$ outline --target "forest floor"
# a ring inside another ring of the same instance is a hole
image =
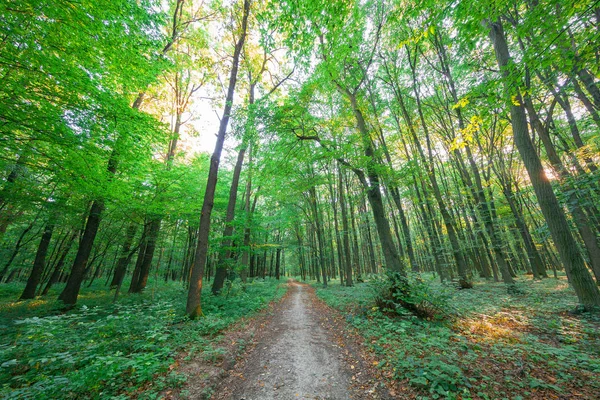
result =
[[[317,298],[312,287],[290,280],[286,296],[257,318],[247,321],[243,325],[230,330],[224,342],[229,342],[230,354],[242,343],[246,344],[244,350],[235,355],[237,360],[224,360],[220,374],[202,361],[188,363],[181,368],[188,374],[187,385],[177,397],[201,398],[206,397],[219,400],[315,399],[392,399],[372,359],[362,346],[362,338],[348,333],[345,321],[339,313]],[[207,385],[212,375],[214,386],[207,390]]]
[[[376,305],[383,279],[375,277],[351,287],[344,287],[334,280],[325,288],[313,281],[311,286],[294,281],[288,282],[288,291],[281,301],[274,302],[254,318],[246,319],[228,329],[218,345],[222,350],[220,359],[207,362],[206,358],[198,357],[179,362],[176,370],[187,378],[183,388],[168,393],[167,400],[184,398],[228,400],[309,399],[479,399],[534,400],[597,399],[600,388],[600,315],[587,313],[573,314],[577,301],[564,276],[537,281],[523,277],[518,279],[516,293],[509,293],[501,283],[477,281],[472,290],[460,290],[425,276],[419,291],[424,301],[440,305],[445,312],[436,318],[421,319],[401,310],[391,311]]]
[[[179,373],[178,365],[192,359],[201,361],[214,369],[221,364],[227,349],[223,345],[225,332],[256,315],[264,315],[260,311],[274,303],[286,293],[285,284],[275,279],[255,280],[244,285],[238,282],[229,286],[222,296],[212,296],[209,288],[203,292],[202,303],[205,317],[191,322],[183,315],[187,291],[180,282],[163,283],[162,279],[149,282],[148,290],[141,294],[122,294],[117,303],[113,303],[113,294],[100,281],[89,287],[83,288],[76,307],[66,313],[56,298],[63,285],[56,285],[47,296],[25,301],[15,301],[24,288],[22,283],[0,285],[0,399],[130,399],[147,400],[160,398],[184,385],[189,374]]]
[[[377,302],[383,280],[373,277],[365,283],[358,283],[353,287],[344,287],[332,282],[326,289],[315,283],[318,297],[342,313],[351,329],[359,334],[377,362],[378,369],[390,386],[390,393],[397,399],[491,399],[522,400],[600,399],[600,316],[596,313],[576,313],[577,299],[565,276],[535,281],[526,275],[517,278],[516,291],[510,293],[502,283],[477,280],[472,290],[458,290],[451,285],[440,284],[434,277],[423,274],[421,284],[413,286],[414,298],[426,304],[439,306],[440,314],[430,319],[418,318],[402,309],[391,310]]]
[[[181,315],[185,302],[185,290],[180,283],[152,283],[143,295],[124,295],[113,305],[112,294],[100,284],[85,289],[76,308],[64,314],[54,299],[60,287],[47,298],[16,302],[23,285],[0,285],[0,399],[26,398],[45,399],[103,398],[252,400],[259,399],[505,399],[599,399],[600,384],[600,314],[573,313],[578,301],[564,276],[536,281],[519,276],[516,291],[509,293],[503,284],[477,280],[473,289],[463,290],[437,282],[434,277],[423,273],[421,283],[412,287],[422,302],[438,305],[443,312],[436,318],[420,319],[401,309],[390,310],[377,301],[386,279],[370,275],[366,282],[345,288],[335,279],[325,288],[315,282],[310,285],[271,279],[232,284],[222,296],[202,295],[205,317],[191,322]]]

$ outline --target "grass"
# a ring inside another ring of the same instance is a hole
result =
[[[443,294],[446,302],[443,307],[449,314],[446,318],[428,321],[406,314],[391,313],[376,306],[377,284],[370,282],[359,284],[350,289],[332,283],[326,290],[316,284],[318,296],[330,305],[346,314],[346,319],[363,335],[367,346],[377,355],[382,373],[398,384],[396,390],[407,390],[402,396],[408,398],[437,399],[549,399],[571,396],[590,399],[597,398],[600,388],[600,317],[593,314],[574,315],[569,312],[577,306],[577,300],[565,278],[540,280],[518,279],[519,294],[509,295],[502,284],[478,281],[473,289],[461,291],[430,281],[429,286],[432,294]]]
[[[147,291],[140,295],[122,295],[117,304],[112,304],[112,294],[99,285],[83,290],[76,308],[66,313],[61,313],[56,297],[57,292],[49,294],[48,299],[14,302],[23,288],[22,284],[0,285],[0,394],[0,398],[39,399],[70,398],[102,399],[157,398],[160,391],[180,385],[186,378],[171,370],[175,355],[183,351],[203,357],[207,360],[218,359],[222,351],[217,345],[222,331],[237,321],[256,312],[286,292],[277,280],[256,280],[243,286],[239,283],[234,284],[228,294],[217,297],[203,293],[203,309],[205,317],[193,322],[184,317],[186,292],[180,283],[158,284],[149,283]]]

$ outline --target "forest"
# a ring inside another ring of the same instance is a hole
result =
[[[600,389],[600,0],[9,0],[0,2],[0,398],[13,399],[242,399],[598,399]]]

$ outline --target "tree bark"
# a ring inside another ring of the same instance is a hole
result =
[[[406,274],[405,268],[402,263],[394,243],[389,223],[387,219],[382,198],[380,183],[380,178],[375,163],[373,146],[368,129],[361,110],[359,108],[355,94],[348,92],[346,94],[350,102],[359,132],[361,135],[364,155],[369,159],[367,166],[367,172],[368,182],[363,171],[354,171],[367,191],[367,197],[371,206],[372,211],[387,268],[392,271],[402,275]]]
[[[275,273],[275,278],[278,280],[280,280],[281,268],[281,251],[282,251],[281,247],[278,247],[276,251]]]
[[[153,217],[149,223],[148,233],[144,249],[138,277],[132,290],[129,291],[132,293],[140,293],[145,289],[151,268],[152,262],[161,225],[161,218],[157,217]]]
[[[580,204],[580,200],[577,195],[577,189],[571,185],[571,175],[558,155],[551,141],[546,128],[542,125],[530,99],[526,96],[524,100],[526,108],[530,117],[532,127],[536,130],[541,139],[547,154],[549,161],[560,178],[565,188],[567,193],[569,193],[567,203],[568,208],[573,217],[575,224],[584,243],[597,284],[600,284],[600,245],[592,228],[593,224],[588,218]]]
[[[216,271],[212,286],[212,291],[213,295],[217,295],[223,287],[224,282],[227,276],[228,267],[227,263],[232,259],[233,252],[231,251],[233,230],[233,221],[235,217],[235,211],[237,199],[237,195],[240,177],[244,158],[247,146],[243,143],[238,153],[229,194],[228,204],[226,213],[225,228],[223,234],[223,240],[222,245],[225,250],[224,254],[220,254],[218,258]]]
[[[66,245],[61,254],[48,281],[43,290],[41,294],[43,296],[47,295],[48,292],[53,285],[58,282],[60,277],[65,260],[68,254],[77,235],[77,231],[73,231],[69,237],[68,237]]]
[[[343,251],[345,262],[345,286],[353,286],[352,267],[350,244],[350,230],[348,220],[346,205],[346,197],[344,191],[344,185],[341,167],[338,165],[339,198],[342,217],[343,241]]]
[[[202,288],[202,282],[208,249],[208,241],[210,229],[210,219],[214,202],[215,191],[218,177],[219,164],[233,103],[239,65],[239,59],[245,41],[248,18],[250,11],[250,0],[244,0],[242,23],[240,36],[235,46],[228,88],[223,115],[220,124],[214,151],[211,160],[205,193],[201,213],[197,247],[194,262],[192,267],[186,307],[186,313],[193,319],[202,315],[200,296]]]
[[[117,261],[117,264],[114,271],[113,278],[110,284],[110,288],[115,288],[120,285],[125,275],[127,267],[131,258],[133,254],[130,250],[137,230],[137,226],[135,223],[131,223],[128,227],[126,233],[125,241],[122,248],[121,253]]]
[[[138,254],[130,283],[128,293],[135,293],[136,287],[139,280],[141,268],[144,261],[145,249],[147,245],[148,241],[148,234],[150,229],[151,223],[147,221],[144,225],[142,233],[137,247],[138,249]]]
[[[48,222],[46,225],[39,244],[34,261],[33,267],[23,292],[20,297],[20,300],[31,299],[35,298],[36,290],[41,278],[45,265],[46,256],[52,236],[54,228],[53,222]]]
[[[459,286],[464,289],[472,288],[472,284],[468,270],[468,266],[459,242],[455,225],[453,220],[443,199],[436,176],[428,126],[424,117],[419,92],[417,85],[418,80],[416,76],[416,59],[410,63],[411,67],[413,82],[413,90],[417,105],[417,109],[422,126],[426,141],[428,153],[428,160],[426,159],[413,127],[409,129],[413,137],[415,144],[420,151],[419,153],[427,170],[427,174],[430,180],[434,195],[444,223],[451,246],[456,265],[459,278]]]
[[[316,234],[318,250],[318,268],[320,269],[323,281],[323,286],[327,288],[327,270],[325,262],[325,252],[323,228],[322,220],[317,198],[316,189],[314,185],[309,188],[309,200],[313,217],[314,227],[314,231]]]
[[[85,270],[101,220],[101,216],[105,207],[103,199],[93,201],[90,209],[83,234],[71,270],[66,286],[58,297],[64,304],[70,306],[76,303],[80,288],[83,281]]]
[[[506,100],[510,106],[511,122],[515,143],[527,170],[540,207],[559,253],[563,264],[580,302],[586,308],[600,307],[600,293],[585,265],[576,243],[571,233],[565,215],[556,198],[551,185],[546,176],[539,158],[529,135],[527,120],[520,93],[512,89],[510,69],[514,68],[515,64],[511,58],[501,22],[498,20],[494,22],[489,21],[488,26],[490,30],[489,36],[493,44],[498,65],[501,69],[504,82]]]
[[[590,95],[591,95],[593,103],[596,109],[600,110],[600,90],[594,81],[594,77],[587,69],[583,68],[576,68],[576,73],[579,78],[584,85]]]
[[[453,152],[457,158],[457,167],[465,184],[472,194],[481,218],[474,218],[479,226],[483,221],[483,226],[491,240],[494,258],[489,257],[492,262],[496,261],[499,265],[504,282],[508,284],[515,284],[508,272],[506,256],[502,250],[502,244],[497,235],[496,230],[491,218],[488,204],[486,200],[478,167],[471,152],[470,146],[466,143],[465,150],[474,181],[469,174],[462,160],[462,153],[457,149]],[[447,82],[449,93],[454,104],[458,104],[459,101],[447,53],[440,34],[437,31],[434,35],[433,40],[439,59],[442,72]],[[462,132],[465,128],[465,121],[460,107],[456,107],[455,112],[458,122],[458,127]],[[480,231],[479,236],[486,250],[489,248],[487,238]],[[487,265],[484,269],[484,274],[489,276]]]
[[[0,274],[0,282],[2,282],[10,266],[16,257],[21,248],[23,244],[23,240],[25,236],[33,227],[35,220],[30,222],[28,226],[22,231],[18,239],[10,256],[6,262]]]

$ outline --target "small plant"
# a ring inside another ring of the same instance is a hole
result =
[[[409,274],[405,276],[398,273],[389,271],[386,279],[377,278],[372,281],[378,293],[376,300],[376,305],[383,310],[403,315],[408,311],[420,318],[427,319],[440,318],[446,314],[449,307],[449,303],[450,293],[446,290],[433,290],[430,280],[426,280],[419,274]]]
[[[209,346],[208,348],[204,350],[204,359],[207,361],[213,362],[222,361],[224,355],[225,355],[226,351],[223,347],[218,347],[214,348],[213,346]]]
[[[410,383],[417,387],[428,391],[432,394],[447,396],[453,393],[459,393],[464,392],[464,388],[470,388],[471,384],[465,376],[461,368],[455,365],[446,363],[437,356],[432,356],[416,360],[412,358],[410,368],[406,368],[406,364],[403,364],[404,368],[401,368],[396,375],[401,378],[408,378]]]

